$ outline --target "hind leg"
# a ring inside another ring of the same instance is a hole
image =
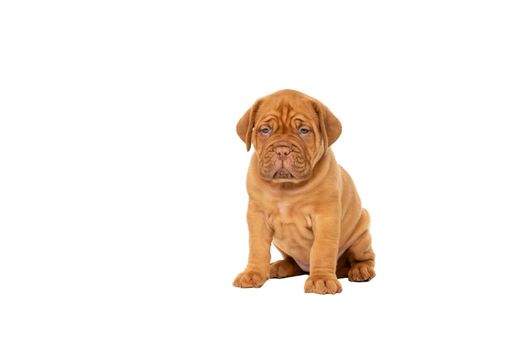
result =
[[[306,274],[306,272],[302,270],[294,260],[294,259],[289,256],[277,248],[283,256],[283,260],[279,260],[274,262],[270,265],[270,278],[283,278],[296,276]]]
[[[348,277],[350,281],[361,282],[365,282],[370,280],[375,276],[375,272],[374,268],[375,264],[375,255],[371,246],[371,237],[367,229],[352,245],[347,251],[347,256],[350,267],[349,266]]]

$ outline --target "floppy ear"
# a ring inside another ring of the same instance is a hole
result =
[[[331,146],[339,137],[342,131],[342,126],[340,122],[333,114],[325,105],[318,101],[314,101],[313,104],[315,110],[318,115],[319,119],[320,127],[324,142],[327,148]]]
[[[247,151],[249,151],[251,147],[251,137],[255,122],[255,117],[260,104],[263,101],[257,100],[251,108],[246,111],[242,118],[238,121],[236,129],[237,133],[241,139],[241,140],[245,142]]]

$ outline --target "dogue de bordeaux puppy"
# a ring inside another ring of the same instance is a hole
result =
[[[324,104],[309,96],[295,90],[282,90],[258,99],[237,123],[237,132],[249,151],[252,143],[255,149],[247,174],[247,189],[249,196],[247,216],[249,231],[249,256],[246,268],[233,281],[234,286],[243,288],[260,287],[270,278],[283,278],[309,273],[304,288],[306,293],[334,294],[343,291],[338,278],[346,277],[351,281],[361,282],[370,280],[375,276],[374,265],[375,254],[372,249],[369,228],[369,214],[361,205],[360,199],[350,176],[337,162],[330,147],[341,134],[341,123]],[[270,264],[270,247],[272,242],[283,255],[283,259]]]

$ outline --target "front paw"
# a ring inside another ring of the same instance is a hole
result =
[[[305,293],[330,294],[334,294],[342,292],[342,287],[340,283],[337,279],[335,275],[324,275],[312,276],[312,275],[306,280],[304,288]]]
[[[268,277],[259,272],[255,271],[245,271],[239,274],[238,274],[233,283],[234,287],[247,288],[258,288],[262,286],[266,281]]]

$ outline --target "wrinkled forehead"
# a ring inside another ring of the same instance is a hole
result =
[[[295,97],[268,96],[261,104],[258,111],[258,121],[263,119],[268,116],[273,116],[285,121],[289,120],[296,115],[302,115],[307,117],[315,115],[315,112],[312,103],[309,99],[302,97]]]

